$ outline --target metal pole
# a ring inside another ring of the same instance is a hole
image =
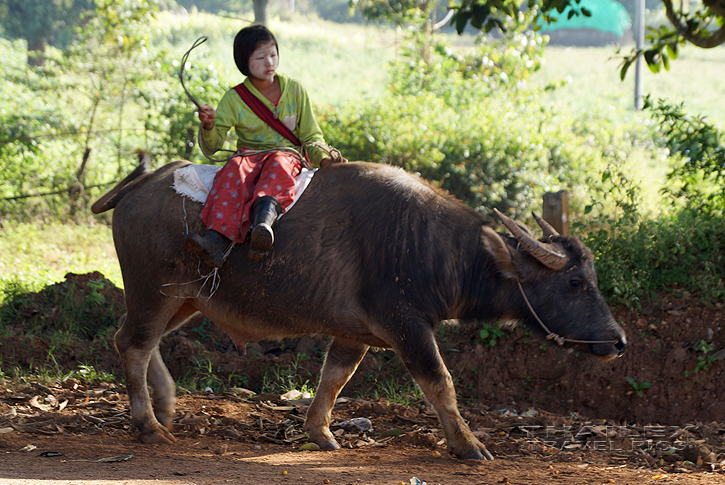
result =
[[[645,15],[645,0],[637,0],[637,14],[635,30],[636,44],[637,53],[638,52],[635,69],[635,109],[639,111],[642,107],[643,103],[642,88],[643,56],[642,51],[644,47]]]

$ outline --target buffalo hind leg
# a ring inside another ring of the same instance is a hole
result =
[[[115,339],[117,349],[121,357],[126,380],[126,388],[129,398],[131,413],[131,426],[138,431],[140,440],[145,443],[150,444],[154,443],[165,444],[173,443],[175,439],[169,430],[159,423],[152,408],[147,382],[147,373],[153,352],[157,352],[158,338],[154,343],[153,347],[149,349],[130,346],[125,338],[128,318],[118,332]]]
[[[174,381],[163,361],[158,346],[151,353],[147,374],[148,381],[152,389],[153,405],[154,414],[162,426],[171,431],[173,424],[173,420],[175,416],[176,386]],[[171,319],[167,325],[164,334],[172,331],[180,327],[192,316],[198,312],[194,307],[187,303],[182,306]]]
[[[330,343],[321,372],[320,382],[314,399],[307,413],[305,427],[309,432],[309,441],[318,445],[321,450],[334,450],[340,448],[329,428],[331,420],[332,411],[336,399],[342,389],[352,376],[368,350],[369,346],[351,340],[336,338]]]
[[[485,447],[472,433],[460,414],[458,409],[456,396],[451,376],[441,357],[432,331],[427,326],[417,331],[410,331],[397,340],[393,339],[396,344],[394,349],[404,363],[406,367],[438,414],[448,446],[448,451],[461,459],[486,459],[493,460],[492,456]],[[406,337],[411,336],[410,340]]]
[[[147,374],[148,374],[148,380],[153,392],[153,408],[155,416],[162,426],[171,431],[175,414],[175,401],[176,389],[174,381],[163,361],[158,346],[151,353]]]
[[[156,443],[163,444],[173,443],[175,439],[169,430],[159,422],[152,408],[147,381],[150,378],[154,391],[157,412],[166,424],[172,423],[174,412],[174,398],[175,390],[173,382],[160,356],[158,345],[163,334],[182,324],[189,315],[178,315],[186,312],[174,303],[155,312],[129,312],[120,319],[120,327],[115,336],[115,344],[121,358],[126,379],[126,385],[131,411],[131,426],[138,431],[140,440],[148,444]],[[132,307],[128,303],[127,295],[127,307]]]

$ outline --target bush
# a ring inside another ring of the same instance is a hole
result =
[[[654,299],[659,291],[666,290],[680,297],[694,296],[707,303],[713,304],[725,298],[725,222],[721,217],[686,208],[649,218],[631,217],[637,207],[632,206],[622,217],[609,216],[596,219],[582,228],[585,235],[582,239],[596,255],[596,266],[602,293],[612,305],[638,309],[642,308],[642,300]]]
[[[523,218],[531,209],[539,211],[543,192],[565,189],[571,193],[571,209],[580,214],[593,188],[601,185],[601,172],[609,165],[625,160],[638,150],[638,143],[647,143],[644,139],[634,140],[602,116],[583,124],[542,103],[535,90],[498,90],[474,103],[452,107],[434,93],[424,92],[417,95],[388,95],[380,99],[329,111],[321,116],[321,124],[329,142],[341,150],[350,160],[364,160],[391,164],[419,174],[481,212],[489,211],[494,207]],[[606,137],[595,137],[586,128],[586,124],[598,124],[600,131],[612,130]]]
[[[684,103],[675,106],[660,98],[655,104],[648,95],[645,99],[645,109],[650,110],[653,119],[657,122],[661,135],[661,143],[674,155],[681,156],[681,162],[667,175],[673,186],[668,188],[670,195],[685,198],[689,206],[705,212],[722,214],[725,208],[725,133],[717,126],[708,122],[704,116],[691,116],[684,110]]]
[[[639,187],[627,176],[627,170],[616,162],[603,172],[601,183],[585,213],[590,214],[589,222],[577,226],[585,234],[584,241],[597,254],[597,268],[602,292],[612,304],[638,309],[642,307],[642,299],[653,299],[659,291],[670,291],[681,297],[694,296],[707,303],[715,303],[725,298],[725,253],[724,249],[725,221],[722,217],[723,199],[723,133],[702,118],[688,116],[682,105],[672,105],[661,99],[655,106],[649,98],[646,104],[660,133],[653,141],[676,156],[668,159],[667,178],[669,184],[664,187],[657,214],[648,214],[643,210]]]
[[[601,186],[601,173],[608,165],[625,163],[644,146],[652,147],[651,132],[632,123],[625,126],[609,117],[595,113],[578,120],[542,101],[542,90],[526,82],[530,75],[540,67],[545,41],[534,33],[513,32],[498,39],[485,39],[466,55],[457,55],[440,41],[431,52],[414,31],[404,52],[407,57],[393,65],[393,79],[390,89],[383,97],[329,111],[321,116],[321,124],[329,142],[341,150],[349,159],[388,163],[419,174],[481,212],[497,208],[522,219],[533,209],[538,211],[543,192],[566,189],[571,193],[571,210],[581,213],[591,190]]]

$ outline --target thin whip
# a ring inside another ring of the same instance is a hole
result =
[[[191,51],[208,40],[207,36],[200,36],[185,53],[182,57],[178,75],[180,82],[185,93],[198,110],[201,110],[202,106],[200,102],[190,93],[185,84],[184,79],[185,68]],[[203,128],[200,122],[197,137],[202,154],[208,159],[213,162],[226,162],[235,156],[236,152],[231,150],[221,149],[220,151],[231,153],[230,157],[218,159],[212,157],[206,152],[211,151],[204,141],[202,130]]]
[[[202,36],[197,39],[186,53],[182,56],[181,64],[178,75],[183,89],[191,101],[195,104],[197,108],[201,109],[202,106],[187,89],[184,82],[184,76],[185,66],[187,62],[189,56],[192,50],[199,46],[208,40],[208,36]]]

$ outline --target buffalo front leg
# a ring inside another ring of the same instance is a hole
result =
[[[160,332],[155,338],[145,334],[142,340],[136,333],[141,325],[137,322],[125,315],[121,319],[121,327],[115,335],[115,344],[121,358],[126,379],[126,386],[131,412],[131,424],[133,428],[138,430],[141,441],[148,444],[155,443],[168,444],[176,440],[168,429],[161,425],[154,414],[151,404],[147,381],[147,374],[151,359],[161,358],[157,347],[161,336]],[[152,367],[154,375],[158,375],[157,362]],[[168,399],[163,407],[168,408]],[[165,420],[165,415],[165,411],[160,411]],[[170,406],[173,414],[173,401]],[[161,379],[155,384],[160,385]]]
[[[341,448],[330,431],[331,414],[336,399],[342,389],[352,376],[368,350],[369,346],[351,340],[335,338],[331,343],[326,356],[321,373],[320,382],[314,399],[308,411],[305,426],[309,433],[309,441],[318,445],[321,450],[333,450]]]
[[[448,446],[449,452],[461,459],[494,459],[484,446],[472,433],[470,429],[461,416],[458,409],[456,395],[451,376],[443,361],[430,326],[416,331],[409,330],[400,338],[396,340],[395,350],[438,414]]]

